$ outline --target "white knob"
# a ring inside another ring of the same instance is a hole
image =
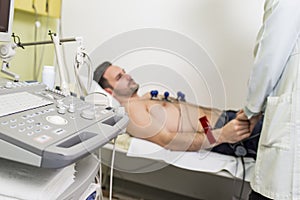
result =
[[[13,83],[9,81],[7,83],[6,81],[5,88],[9,89],[12,88]]]
[[[59,107],[57,111],[59,114],[65,114],[66,112],[66,108],[62,106],[63,107]]]
[[[64,107],[64,103],[61,101],[57,101],[57,105],[56,106],[57,108]]]
[[[74,104],[70,104],[69,107],[68,112],[73,113],[75,112],[75,108]]]
[[[47,116],[46,119],[47,121],[53,124],[58,125],[65,125],[69,122],[67,120],[59,116],[55,115],[56,116]]]
[[[81,117],[85,118],[86,119],[93,120],[95,117],[95,111],[90,109],[86,109],[81,112]]]

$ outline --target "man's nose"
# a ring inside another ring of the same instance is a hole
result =
[[[131,80],[133,78],[128,74],[124,74],[124,75],[127,80]]]

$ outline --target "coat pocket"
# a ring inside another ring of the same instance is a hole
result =
[[[278,148],[284,150],[290,150],[290,140],[291,126],[292,98],[292,94],[284,94],[276,97],[268,97],[266,110],[263,125],[260,142],[262,146],[267,147],[271,147]]]

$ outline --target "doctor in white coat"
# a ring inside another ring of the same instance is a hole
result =
[[[263,24],[258,34],[255,50],[255,58],[253,70],[249,80],[249,84],[247,100],[245,107],[238,117],[240,120],[250,119],[250,129],[257,120],[260,113],[264,113],[264,122],[259,143],[258,153],[255,168],[255,172],[250,183],[253,190],[249,197],[250,200],[257,199],[293,200],[300,199],[300,62],[300,35],[300,0],[266,0],[265,5]]]

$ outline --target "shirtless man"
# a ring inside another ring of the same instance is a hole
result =
[[[132,136],[145,139],[171,150],[190,151],[197,151],[201,149],[209,149],[223,143],[235,143],[249,137],[251,134],[249,130],[249,122],[233,119],[226,124],[222,119],[225,119],[224,112],[217,109],[206,108],[196,105],[170,98],[166,100],[160,96],[152,98],[149,92],[140,97],[137,93],[139,86],[130,75],[126,73],[123,69],[108,62],[105,62],[98,66],[94,73],[94,80],[106,91],[119,101],[126,111],[130,119],[128,124],[127,131]],[[221,122],[221,126],[211,131],[216,142],[209,141],[199,121],[202,116],[206,116],[211,126],[214,127]]]

